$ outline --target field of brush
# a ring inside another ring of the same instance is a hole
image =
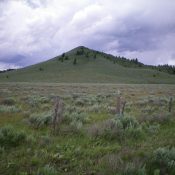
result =
[[[34,83],[0,83],[0,174],[5,175],[104,175],[175,175],[175,85],[127,85],[123,84],[119,85],[109,84],[74,84]],[[62,118],[63,118],[56,131],[53,131],[54,99],[58,95],[64,104]],[[116,108],[118,92],[120,92],[122,99],[126,101],[126,105],[122,116],[115,113]]]

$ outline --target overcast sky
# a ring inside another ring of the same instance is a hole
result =
[[[126,56],[128,58],[137,58],[142,62],[146,64],[171,64],[175,65],[175,0],[0,0],[0,69],[13,68],[21,67],[43,61],[58,55],[80,45],[84,46],[116,55]]]

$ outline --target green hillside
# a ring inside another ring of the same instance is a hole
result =
[[[44,62],[21,69],[3,73],[0,74],[0,82],[47,82],[70,83],[135,83],[135,84],[139,83],[143,83],[147,84],[148,83],[152,84],[156,83],[167,84],[165,83],[174,84],[175,82],[175,75],[173,75],[148,68],[131,67],[131,68],[120,65],[117,62],[113,61],[114,57],[110,55],[89,49],[81,46],[59,56]]]

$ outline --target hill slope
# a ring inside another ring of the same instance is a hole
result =
[[[156,83],[160,83],[165,84],[163,83],[175,84],[175,75],[171,75],[166,73],[151,69],[147,68],[132,68],[124,67],[118,64],[114,61],[110,61],[113,59],[113,56],[86,48],[81,46],[74,49],[62,55],[41,63],[34,65],[21,69],[3,73],[0,74],[0,82],[47,82],[70,83],[130,83],[148,83],[152,84]]]

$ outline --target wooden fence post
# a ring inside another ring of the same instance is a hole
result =
[[[121,104],[121,98],[119,94],[118,94],[117,98],[116,111],[117,114],[120,114]]]
[[[56,96],[58,97],[55,97],[54,111],[53,122],[53,130],[54,132],[58,130],[56,129],[59,129],[63,116],[63,103],[61,99],[59,98],[61,97]]]
[[[168,111],[171,112],[172,108],[172,102],[173,100],[171,96],[169,102],[168,107]]]
[[[119,90],[118,92],[117,99],[116,110],[116,114],[121,115],[119,116],[123,116],[124,115],[124,111],[126,103],[126,102],[121,96],[121,94]]]
[[[126,101],[123,101],[122,103],[121,114],[119,114],[123,116],[124,115],[124,111],[126,103]]]

